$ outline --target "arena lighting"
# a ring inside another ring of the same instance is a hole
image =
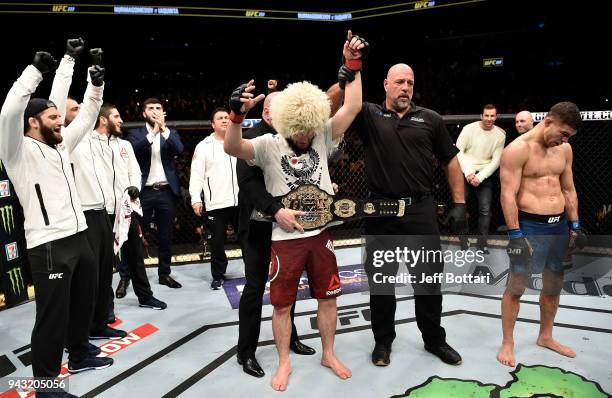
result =
[[[165,6],[153,5],[93,4],[75,3],[71,4],[45,3],[0,3],[0,14],[12,13],[21,14],[57,14],[61,13],[99,15],[157,15],[216,18],[275,20],[329,22],[332,23],[387,16],[431,9],[485,2],[486,0],[423,0],[415,1],[400,2],[367,8],[350,10],[338,10],[338,12],[322,11],[281,10],[234,8],[185,6],[172,4]]]

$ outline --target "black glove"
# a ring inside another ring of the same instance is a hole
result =
[[[342,65],[339,70],[338,73],[338,77],[339,87],[343,90],[344,90],[347,82],[351,82],[354,81],[355,77],[355,71],[353,71],[344,65]]]
[[[530,245],[526,237],[522,236],[520,237],[510,238],[507,246],[506,251],[509,257],[511,264],[514,264],[526,266],[532,254]]]
[[[94,48],[89,50],[92,65],[100,65],[102,64],[102,60],[103,50],[100,48]]]
[[[242,115],[247,112],[241,111],[243,104],[240,100],[241,96],[245,91],[247,84],[242,84],[235,89],[232,93],[230,97],[229,104],[230,109],[234,114],[238,115]]]
[[[103,86],[104,80],[105,69],[97,65],[94,65],[89,71],[91,79],[92,84],[97,87]]]
[[[131,199],[134,200],[138,198],[140,194],[140,192],[138,188],[134,186],[131,186],[126,189],[126,190]]]
[[[32,65],[38,69],[42,74],[44,74],[53,70],[57,67],[57,62],[53,56],[49,52],[40,51],[36,53]]]
[[[570,229],[570,233],[569,248],[572,249],[583,249],[588,243],[588,238],[586,234],[583,230],[578,219],[574,221],[568,221],[568,225]]]
[[[79,54],[84,50],[84,42],[82,38],[78,38],[76,39],[68,39],[66,45],[66,54],[73,58],[74,59],[76,59]]]
[[[456,234],[462,234],[466,232],[467,228],[466,211],[466,207],[465,203],[454,203],[452,207],[447,216],[443,222],[443,224],[449,227],[451,233]]]

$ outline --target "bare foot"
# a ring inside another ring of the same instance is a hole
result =
[[[506,366],[515,367],[515,359],[513,351],[513,343],[502,343],[496,358],[501,363]]]
[[[539,337],[537,341],[537,345],[550,349],[562,355],[573,358],[576,356],[576,353],[570,348],[561,344],[552,338],[547,338]]]
[[[338,377],[342,379],[346,379],[351,378],[352,374],[351,370],[347,367],[334,355],[322,358],[321,365],[330,368]]]
[[[279,365],[276,372],[271,381],[271,385],[274,390],[279,391],[285,391],[287,387],[289,375],[291,374],[292,370],[289,364],[284,365]]]

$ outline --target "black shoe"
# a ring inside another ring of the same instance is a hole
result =
[[[219,290],[223,284],[224,283],[223,279],[214,279],[212,283],[211,284],[211,289],[214,290]]]
[[[169,286],[167,287],[174,288],[181,288],[182,286],[180,283],[175,280],[169,275],[160,275],[159,278],[159,284]]]
[[[144,300],[139,299],[139,306],[145,308],[149,308],[157,310],[163,310],[167,308],[167,304],[166,303],[159,300],[152,296],[148,297],[149,298],[143,299]]]
[[[112,328],[108,326],[103,329],[98,331],[94,331],[90,332],[89,340],[96,340],[107,339],[114,340],[123,338],[127,336],[126,332],[122,330]]]
[[[467,250],[468,250],[470,244],[468,238],[465,236],[460,236],[459,239],[460,245],[460,249],[464,251]]]
[[[130,281],[131,280],[127,280],[121,279],[115,292],[116,298],[120,299],[126,296],[127,292],[127,288],[129,287]]]
[[[445,342],[437,346],[431,346],[425,345],[425,350],[435,355],[439,358],[444,362],[451,365],[460,365],[462,361],[461,356],[451,347]]]
[[[390,360],[391,348],[379,343],[376,343],[374,348],[372,352],[372,363],[377,366],[387,366],[390,364]]]
[[[69,360],[68,365],[68,371],[71,373],[77,373],[89,370],[97,370],[106,368],[111,366],[114,362],[112,358],[104,357],[94,357],[90,356],[79,362],[75,363],[75,362]]]
[[[265,376],[265,373],[259,364],[255,357],[249,357],[243,360],[238,355],[237,358],[238,364],[242,365],[244,372],[255,377],[260,378]]]
[[[97,346],[93,344],[89,343],[88,344],[88,352],[87,352],[89,356],[96,356],[100,354],[101,353],[101,349]],[[69,352],[68,348],[65,348],[65,352],[68,353],[70,353]]]
[[[290,348],[295,354],[302,355],[313,355],[317,352],[314,349],[302,343],[298,340],[291,342],[290,347]]]
[[[114,312],[109,312],[107,322],[107,324],[114,324],[116,322],[116,318]]]

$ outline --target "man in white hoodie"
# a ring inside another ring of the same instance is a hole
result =
[[[112,328],[108,326],[109,291],[112,287],[112,277],[114,257],[112,242],[113,238],[112,227],[106,208],[106,196],[101,182],[106,178],[98,156],[95,156],[94,146],[90,136],[96,117],[89,124],[83,126],[88,134],[80,142],[70,153],[77,192],[79,196],[88,227],[86,234],[88,241],[96,259],[98,275],[97,281],[93,319],[90,331],[90,339],[94,340],[103,339],[119,339],[128,335],[125,331]],[[71,75],[62,80],[62,85],[57,88],[57,103],[60,113],[65,112],[64,123],[66,127],[75,119],[80,110],[80,105],[73,99],[67,97],[72,79]],[[96,64],[100,64],[102,51],[100,48],[89,50]],[[89,345],[90,353],[99,354],[100,350],[97,346]],[[98,112],[102,104],[98,102],[95,107]]]
[[[112,225],[114,225],[116,216],[119,212],[122,195],[126,190],[132,199],[136,199],[139,195],[138,184],[140,184],[141,172],[131,144],[127,140],[119,139],[122,135],[121,128],[123,122],[116,107],[111,104],[105,104],[101,107],[94,131],[85,139],[90,141],[94,156],[99,158],[104,177],[100,182],[101,186],[108,197],[106,201],[106,209],[110,216]],[[127,240],[123,245],[123,254],[126,259],[133,282],[135,295],[137,295],[140,307],[162,310],[166,308],[166,303],[156,299],[153,295],[146,273],[143,256],[144,251],[141,237],[140,224],[137,217],[132,217]]]
[[[237,231],[238,211],[238,186],[236,174],[236,158],[225,153],[223,149],[225,134],[229,124],[229,112],[224,108],[216,108],[211,114],[211,124],[214,131],[196,146],[192,160],[190,181],[189,188],[193,210],[197,216],[201,216],[203,209],[201,194],[204,190],[204,202],[206,211],[207,227],[211,229],[211,238],[210,242],[211,254],[211,271],[213,279],[211,286],[212,290],[217,290],[222,286],[228,262],[224,248],[227,225],[231,223]]]
[[[0,155],[24,210],[26,240],[36,294],[36,319],[32,335],[32,360],[33,376],[43,378],[53,378],[59,376],[64,344],[70,350],[68,369],[72,372],[109,367],[113,359],[88,356],[88,336],[93,306],[93,295],[95,291],[95,259],[84,232],[87,228],[70,165],[70,151],[74,149],[86,131],[84,127],[93,121],[102,96],[104,71],[101,67],[91,67],[89,73],[91,79],[85,94],[83,108],[70,127],[62,130],[63,119],[53,101],[38,98],[29,99],[43,78],[43,74],[55,70],[56,60],[47,52],[37,52],[31,65],[27,67],[8,93],[0,114]],[[74,63],[74,53],[68,51],[55,78],[61,77],[60,71],[67,68],[67,64]],[[42,391],[38,397],[46,395]]]

